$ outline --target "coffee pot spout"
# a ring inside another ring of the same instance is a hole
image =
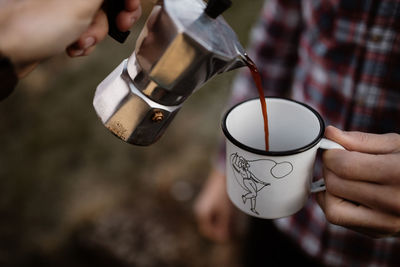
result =
[[[236,69],[239,68],[243,67],[248,66],[248,57],[246,53],[242,50],[239,53],[238,51],[239,55],[232,61],[232,64],[228,66],[225,72],[231,71]]]

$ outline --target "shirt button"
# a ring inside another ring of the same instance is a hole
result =
[[[371,41],[377,43],[381,42],[383,40],[383,36],[378,34],[373,34],[371,37]]]

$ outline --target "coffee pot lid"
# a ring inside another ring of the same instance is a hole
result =
[[[230,61],[238,56],[238,54],[243,55],[244,51],[235,33],[232,29],[226,22],[220,14],[229,7],[231,3],[230,0],[210,0],[207,5],[203,0],[164,0],[163,3],[164,10],[173,22],[176,27],[178,32],[183,32],[195,42],[200,45],[206,50],[227,61]]]

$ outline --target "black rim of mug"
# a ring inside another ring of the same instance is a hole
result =
[[[233,106],[227,111],[225,113],[223,117],[221,126],[224,134],[227,139],[235,145],[244,150],[257,154],[271,156],[284,156],[291,155],[303,152],[308,150],[318,144],[322,138],[324,134],[325,128],[325,124],[320,114],[315,110],[311,107],[304,103],[294,100],[286,98],[280,97],[265,97],[266,100],[271,99],[278,99],[295,103],[303,106],[313,112],[313,113],[317,118],[319,122],[320,126],[320,130],[316,138],[308,144],[302,147],[296,149],[283,151],[270,151],[262,150],[250,147],[240,142],[233,137],[229,132],[226,126],[226,121],[230,113],[237,107],[243,104],[252,101],[256,100],[260,101],[258,97],[253,98],[240,102]]]

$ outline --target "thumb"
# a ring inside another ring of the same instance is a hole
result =
[[[355,131],[343,131],[339,129],[332,126],[328,126],[325,131],[325,136],[329,139],[338,143],[345,147],[347,150],[373,154],[385,154],[392,153],[400,151],[400,135],[395,133],[379,134],[374,134]]]

